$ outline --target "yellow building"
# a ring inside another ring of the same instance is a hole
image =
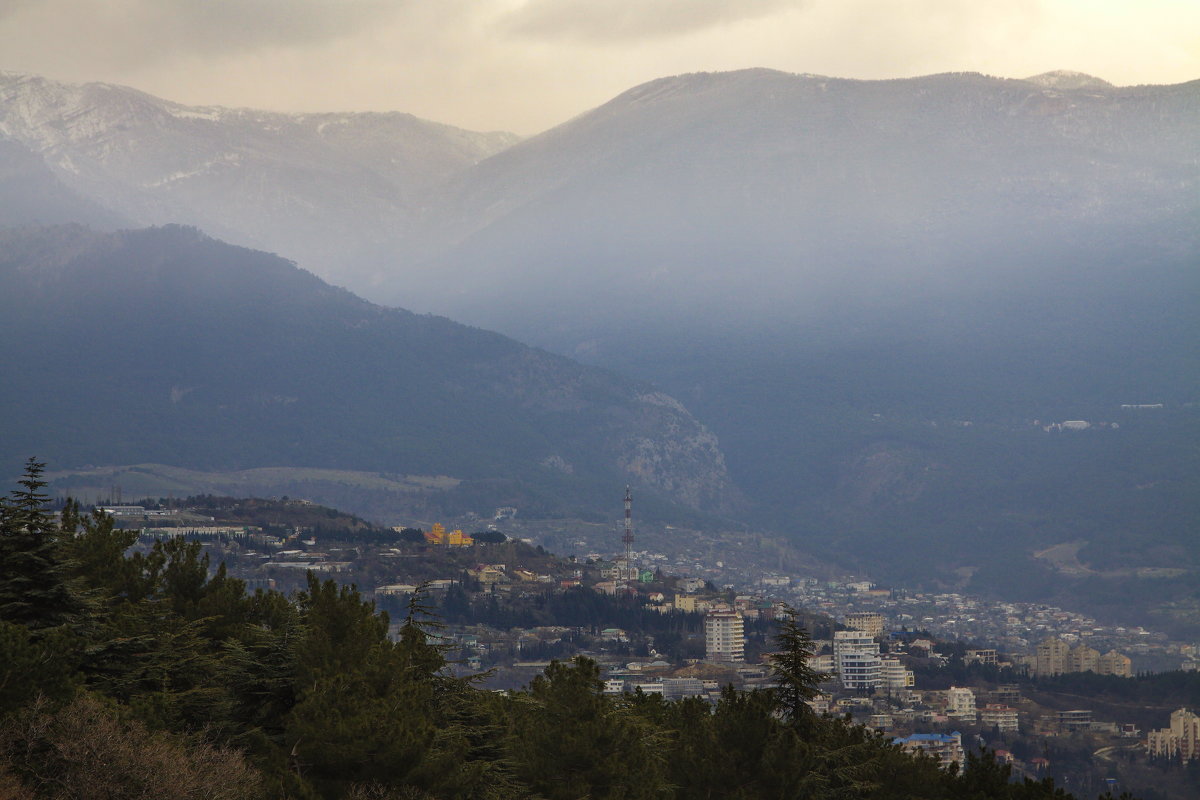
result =
[[[1111,650],[1104,655],[1099,657],[1098,664],[1098,673],[1104,675],[1111,675],[1123,677],[1132,677],[1132,666],[1130,658],[1114,650]]]
[[[496,565],[480,565],[475,568],[467,570],[468,574],[477,580],[486,587],[494,586],[495,584],[507,582],[508,579],[504,570]]]
[[[1200,756],[1200,716],[1186,709],[1181,708],[1171,714],[1170,727],[1149,732],[1147,740],[1147,749],[1149,757],[1168,758],[1178,758],[1185,763]]]
[[[1069,651],[1066,661],[1066,672],[1090,672],[1100,673],[1099,663],[1101,656],[1099,651],[1082,644]]]
[[[440,523],[435,523],[430,530],[424,534],[426,541],[430,543],[449,546],[468,546],[474,544],[473,538],[459,529],[447,532],[444,526]]]
[[[1060,674],[1091,671],[1099,674],[1132,677],[1131,661],[1128,657],[1113,650],[1103,655],[1094,649],[1082,644],[1070,649],[1065,642],[1056,638],[1049,638],[1038,644],[1033,665],[1034,674],[1038,676],[1052,676]]]
[[[882,635],[884,627],[884,618],[881,614],[870,612],[854,612],[846,616],[845,624],[849,628],[867,633],[871,638],[876,638]]]
[[[1035,672],[1036,676],[1053,676],[1062,674],[1067,671],[1067,661],[1070,650],[1066,642],[1052,637],[1041,642],[1037,647],[1036,653]]]

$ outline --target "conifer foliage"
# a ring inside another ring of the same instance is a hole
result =
[[[807,703],[819,694],[819,684],[831,676],[814,669],[810,664],[814,651],[812,640],[807,630],[800,624],[796,609],[786,605],[777,636],[778,652],[773,655],[771,661],[778,683],[776,693],[778,706],[785,719],[796,725],[813,714]]]
[[[783,620],[774,662],[779,688],[741,693],[728,688],[715,706],[696,698],[671,703],[644,695],[604,696],[597,664],[584,658],[553,664],[524,691],[501,696],[448,674],[442,651],[429,640],[436,625],[418,592],[395,636],[389,636],[389,620],[354,588],[309,576],[305,590],[290,598],[269,590],[249,594],[194,544],[173,540],[131,550],[135,537],[69,502],[57,518],[47,511],[42,465],[31,459],[17,488],[0,507],[0,800],[55,798],[209,798],[223,800],[757,800],[761,798],[883,798],[1013,800],[1067,797],[1050,783],[1014,782],[1006,769],[985,758],[973,761],[963,775],[938,769],[931,759],[914,759],[863,728],[811,713],[807,705],[822,677],[809,666],[812,645],[793,612]]]
[[[48,498],[42,491],[46,484],[42,477],[45,465],[29,458],[24,475],[19,482],[20,488],[12,491],[9,497],[0,502],[0,620],[18,624],[34,630],[52,628],[74,622],[82,608],[82,602],[69,590],[59,545],[59,529],[46,509]]]

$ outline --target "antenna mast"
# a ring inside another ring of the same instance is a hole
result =
[[[622,541],[624,546],[624,556],[627,568],[632,562],[632,547],[634,540],[634,536],[632,522],[632,499],[630,487],[627,484],[624,500],[624,532],[622,537]]]

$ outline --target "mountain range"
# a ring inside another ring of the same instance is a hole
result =
[[[274,251],[300,261],[340,284],[366,284],[373,278],[357,269],[374,262],[410,233],[411,221],[434,186],[517,141],[515,134],[472,132],[398,113],[283,114],[245,109],[185,106],[121,86],[100,83],[66,84],[35,76],[0,72],[0,136],[35,152],[64,185],[134,226],[189,223],[236,244]]]
[[[234,247],[180,225],[105,234],[77,226],[8,229],[0,234],[0,355],[7,375],[0,392],[4,463],[11,471],[22,456],[35,455],[57,468],[151,462],[217,471],[278,467],[364,471],[397,477],[425,476],[439,498],[397,494],[391,516],[425,505],[453,512],[511,504],[548,514],[600,506],[604,492],[631,481],[682,507],[722,511],[736,502],[716,439],[674,399],[650,387],[450,320],[373,305],[270,254]]]
[[[98,254],[119,252],[133,276],[91,285],[101,308],[138,319],[161,298],[197,298],[186,313],[198,320],[229,304],[243,314],[173,340],[168,312],[104,345],[143,364],[172,360],[143,344],[157,337],[188,355],[147,396],[179,398],[124,419],[161,422],[185,409],[194,437],[148,447],[134,439],[85,452],[81,427],[62,456],[77,465],[103,457],[227,470],[279,465],[451,475],[479,482],[506,475],[579,500],[606,480],[638,480],[684,507],[736,514],[841,564],[885,579],[1106,606],[1115,597],[1194,596],[1200,551],[1191,534],[1200,518],[1200,347],[1200,84],[1118,87],[1079,73],[1054,72],[1018,81],[965,73],[876,82],[750,70],[668,77],[641,85],[536,137],[472,133],[398,114],[287,114],[182,106],[118,86],[69,86],[30,76],[0,75],[0,222],[84,222],[101,230],[181,221],[238,244],[274,251],[378,303],[435,312],[502,332],[591,367],[508,342],[503,381],[458,351],[395,371],[372,370],[346,316],[378,317],[395,359],[418,359],[399,319],[443,334],[478,355],[503,338],[341,296],[335,305],[277,307],[280,321],[256,330],[251,309],[277,294],[264,287],[295,268],[233,247],[213,260],[267,265],[262,285],[210,296],[199,290],[222,272],[196,268],[164,294],[146,295],[142,262],[177,265],[170,251],[215,253],[223,246],[180,228],[110,235],[61,228],[47,234],[48,264],[81,254],[59,291],[83,282]],[[568,425],[545,406],[567,374],[595,376],[605,400]],[[368,433],[395,414],[387,402],[420,383],[441,390],[431,407],[402,406],[415,427],[380,438]],[[289,372],[323,383],[342,363],[357,365],[324,402],[288,386]],[[263,341],[288,342],[273,387],[254,388],[266,362],[245,360]],[[94,408],[119,408],[115,379],[89,369]],[[31,447],[46,430],[18,413],[11,441]],[[1192,605],[1160,607],[1161,620],[1200,621],[1200,596]],[[63,414],[79,399],[63,384],[41,384]],[[485,407],[463,399],[500,381],[503,405]],[[218,434],[234,407],[241,453]],[[5,262],[27,281],[30,244]],[[72,344],[55,351],[65,365],[92,347]],[[283,423],[299,407],[313,412],[296,428]],[[320,350],[325,373],[305,359]],[[123,305],[112,286],[140,299]]]
[[[748,70],[667,77],[632,89],[594,110],[509,148],[452,179],[431,205],[423,241],[395,271],[393,291],[404,291],[406,301],[519,334],[543,345],[604,348],[614,332],[665,316],[677,327],[707,328],[714,317],[749,326],[813,322],[950,297],[1039,278],[1031,262],[1100,251],[1153,230],[1156,244],[1195,246],[1200,201],[1200,85],[1117,88],[1070,73],[1010,81],[973,74],[938,75],[905,80],[863,81]],[[512,304],[522,307],[516,321],[503,310]]]

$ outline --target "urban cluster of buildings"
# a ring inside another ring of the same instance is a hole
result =
[[[1132,677],[1132,661],[1129,657],[1114,650],[1101,655],[1099,651],[1082,643],[1072,648],[1067,642],[1055,637],[1050,637],[1038,644],[1035,652],[1032,656],[1013,660],[1019,664],[1023,662],[1029,669],[1031,673],[1039,677],[1055,676],[1068,673],[1091,672],[1103,675],[1113,675],[1123,677]]]
[[[835,632],[828,646],[832,653],[818,653],[813,660],[813,667],[819,671],[837,676],[843,689],[852,692],[871,692],[879,689],[898,690],[914,686],[913,672],[905,667],[898,655],[880,653],[879,633],[872,634],[871,629],[875,628],[874,622],[869,622],[869,629],[853,628]],[[820,646],[825,649],[825,642],[816,642]]]
[[[1015,666],[1027,666],[1032,673],[1038,643],[1052,637],[1064,641],[1070,649],[1083,644],[1097,653],[1097,659],[1114,650],[1131,658],[1130,672],[1178,669],[1200,669],[1200,649],[1193,643],[1170,641],[1166,635],[1137,626],[1103,625],[1088,616],[1046,604],[985,601],[962,593],[921,593],[881,588],[870,582],[852,580],[832,581],[767,574],[754,580],[763,589],[795,606],[821,611],[836,617],[861,612],[879,613],[891,630],[925,630],[941,639],[986,642],[1020,658],[1014,658]],[[1100,671],[1099,661],[1081,671]],[[1110,674],[1123,674],[1118,668]]]
[[[944,765],[963,763],[963,731],[1065,735],[1086,731],[1125,734],[1115,723],[1096,722],[1090,709],[1051,710],[1022,699],[1016,686],[955,686],[939,690],[918,690],[912,666],[939,662],[932,638],[989,642],[989,646],[957,651],[968,664],[1024,667],[1037,678],[1089,671],[1105,675],[1132,676],[1134,655],[1169,654],[1190,658],[1198,654],[1141,628],[1102,626],[1082,615],[1039,604],[989,603],[958,593],[903,593],[860,580],[833,581],[762,574],[730,584],[731,571],[720,561],[705,566],[698,577],[662,578],[669,560],[662,554],[633,552],[628,540],[623,554],[610,562],[540,565],[536,571],[517,564],[472,564],[473,552],[456,549],[473,545],[472,537],[436,524],[425,537],[427,542],[445,546],[461,566],[429,588],[445,591],[455,584],[514,596],[586,586],[601,593],[635,595],[654,611],[703,613],[704,664],[668,664],[651,649],[647,661],[617,664],[617,652],[627,661],[634,645],[620,630],[589,631],[545,628],[532,632],[497,631],[493,642],[465,632],[460,644],[468,669],[480,670],[484,659],[537,673],[547,662],[520,659],[560,657],[551,648],[587,639],[586,653],[607,655],[605,692],[639,691],[667,698],[716,697],[731,675],[742,685],[770,685],[770,669],[746,662],[746,623],[778,614],[784,603],[830,614],[845,626],[817,642],[812,667],[834,677],[812,704],[815,711],[851,715],[855,720],[894,735],[898,746],[926,751]],[[258,552],[243,548],[239,554],[256,576],[303,570],[350,571],[383,578],[369,583],[379,598],[414,591],[413,581],[390,583],[406,571],[393,568],[412,555],[397,548],[317,549],[315,540],[262,543],[249,538],[261,532],[241,528],[234,537],[231,530],[211,530],[215,538],[273,545]],[[1150,732],[1145,741],[1150,757],[1190,761],[1200,757],[1200,716],[1180,708],[1165,729]],[[900,639],[887,633],[908,629]],[[925,641],[915,631],[931,633]]]

